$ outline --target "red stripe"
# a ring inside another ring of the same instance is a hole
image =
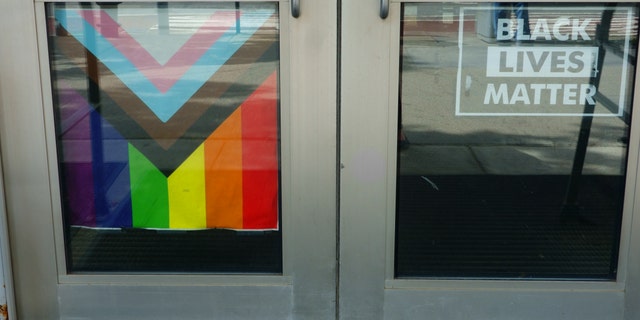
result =
[[[277,151],[278,141],[277,112],[277,75],[274,71],[263,83],[242,105],[242,127],[243,179],[243,229],[274,229],[278,227],[278,155]]]

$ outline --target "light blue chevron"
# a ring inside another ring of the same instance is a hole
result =
[[[162,122],[167,122],[186,102],[266,21],[274,12],[267,10],[257,10],[251,12],[252,23],[243,26],[241,33],[236,33],[235,26],[226,31],[178,81],[165,93],[160,92],[151,81],[144,75],[119,51],[79,14],[78,10],[66,9],[58,9],[56,13],[56,19],[69,33],[81,43],[106,66],[133,92],[139,97]]]

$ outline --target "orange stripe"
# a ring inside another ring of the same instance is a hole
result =
[[[207,216],[207,228],[226,228],[241,229],[243,225],[243,211],[242,156],[241,107],[234,112],[205,140],[205,161]]]

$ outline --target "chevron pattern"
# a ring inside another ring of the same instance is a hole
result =
[[[130,31],[107,12],[99,9],[58,9],[54,14],[57,24],[66,31],[66,36],[50,31],[51,52],[62,187],[65,213],[71,225],[99,228],[128,228],[185,229],[222,228],[250,230],[278,230],[279,167],[278,148],[278,51],[277,14],[274,10],[253,10],[239,33],[236,22],[247,14],[231,10],[213,10],[201,16],[201,23],[167,60],[158,59],[140,42],[140,31]],[[144,30],[153,36],[154,30]]]

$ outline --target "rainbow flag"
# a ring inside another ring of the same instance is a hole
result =
[[[57,125],[60,175],[64,214],[69,225],[99,228],[130,228],[187,229],[224,228],[250,230],[278,229],[279,195],[278,64],[277,19],[276,11],[262,10],[252,12],[238,33],[236,21],[244,16],[233,10],[212,10],[202,20],[172,56],[162,62],[155,58],[130,31],[107,12],[99,9],[59,9],[54,12],[56,24],[66,32],[50,30],[52,68]]]

